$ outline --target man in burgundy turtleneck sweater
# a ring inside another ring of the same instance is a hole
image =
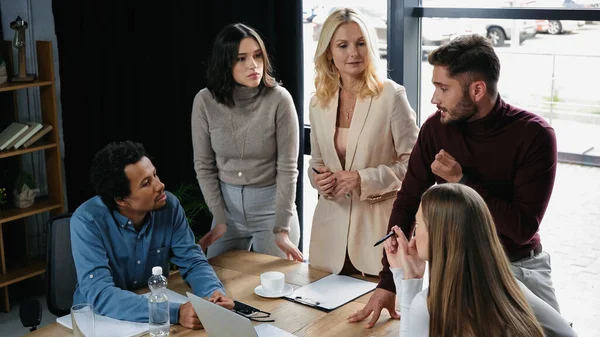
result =
[[[411,237],[415,224],[415,216],[423,193],[433,184],[449,182],[466,184],[476,190],[485,200],[495,221],[498,233],[512,267],[514,275],[535,294],[558,311],[559,307],[552,287],[550,257],[542,249],[538,230],[552,193],[557,165],[557,153],[555,131],[542,117],[508,104],[500,97],[497,90],[500,68],[499,60],[489,40],[477,34],[460,37],[429,54],[429,63],[433,65],[433,82],[435,89],[431,102],[437,106],[437,110],[423,125],[410,157],[407,174],[395,201],[388,228],[399,225],[407,237]],[[367,327],[371,327],[378,319],[382,309],[395,310],[395,286],[385,255],[379,285],[365,307],[349,317],[350,322],[360,321],[374,313]]]

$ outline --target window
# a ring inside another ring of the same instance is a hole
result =
[[[600,47],[596,41],[600,41],[600,8],[596,1],[578,0],[544,1],[448,0],[390,0],[390,13],[403,15],[389,17],[395,24],[390,33],[399,36],[393,40],[401,42],[388,45],[390,62],[397,60],[392,68],[399,69],[395,79],[405,85],[412,104],[418,107],[420,124],[436,110],[430,102],[434,87],[431,83],[432,68],[427,61],[427,54],[439,45],[461,34],[477,33],[490,37],[501,62],[499,90],[502,97],[509,103],[528,110],[545,118],[556,129],[559,154],[559,161],[600,166],[600,100],[595,92],[595,80],[600,74]],[[596,316],[587,313],[594,311],[585,303],[597,303],[598,299],[588,297],[595,284],[587,282],[595,265],[584,260],[597,261],[597,251],[586,256],[586,244],[590,247],[598,246],[598,238],[589,236],[590,231],[576,228],[586,225],[596,212],[594,208],[586,207],[589,203],[575,197],[594,195],[594,181],[585,174],[599,175],[600,169],[560,163],[551,201],[540,228],[544,249],[552,255],[554,285],[560,302],[562,315],[573,324],[575,331],[581,336],[596,336],[599,332]],[[573,234],[566,237],[561,234],[566,218]],[[414,62],[422,65],[412,72]],[[588,233],[579,239],[575,233]],[[577,246],[577,252],[568,247]]]
[[[422,5],[429,7],[443,7],[450,8],[454,7],[463,8],[506,8],[510,7],[523,8],[542,8],[567,9],[600,8],[600,0],[456,0],[452,1],[442,0],[422,0]]]
[[[461,19],[455,18],[445,19],[423,18],[422,25],[423,45],[430,43],[424,38],[437,34],[437,39],[473,32],[488,36],[495,45],[502,67],[499,85],[499,91],[502,98],[509,103],[542,116],[553,126],[556,132],[559,152],[600,156],[600,99],[592,80],[600,76],[600,46],[590,41],[600,41],[600,22],[588,22],[580,20],[522,20],[500,19]],[[424,46],[421,67],[421,81],[420,122],[424,122],[429,115],[435,112],[435,107],[429,102],[434,89],[431,80],[432,66],[427,62],[426,54],[436,46]],[[512,31],[519,30],[519,40],[514,39]]]

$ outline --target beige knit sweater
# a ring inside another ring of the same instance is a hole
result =
[[[290,230],[289,224],[294,208],[298,172],[297,165],[299,146],[299,131],[297,115],[292,98],[288,91],[281,86],[260,89],[239,86],[234,91],[235,106],[231,107],[218,103],[206,88],[201,90],[194,99],[191,121],[195,172],[206,202],[217,224],[227,222],[224,209],[224,204],[220,189],[220,181],[231,185],[252,186],[265,186],[276,184],[276,218],[273,230]]]

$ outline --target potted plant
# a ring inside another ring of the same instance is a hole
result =
[[[181,183],[178,188],[172,192],[179,200],[191,229],[194,234],[197,243],[207,231],[210,230],[210,223],[212,220],[208,207],[205,202],[198,183],[194,182],[194,183]],[[177,266],[171,263],[171,270],[174,271],[178,270]],[[207,222],[209,226],[202,226],[202,224],[206,224]]]
[[[196,241],[200,239],[203,235],[198,233],[203,233],[206,231],[200,225],[198,220],[211,220],[209,211],[198,184],[196,183],[182,183],[176,190],[171,192],[179,199],[189,224],[196,238]]]
[[[15,183],[14,196],[14,205],[19,208],[26,208],[32,206],[35,200],[35,198],[39,193],[39,189],[36,188],[35,183],[33,177],[29,173],[25,172],[21,172],[18,176]]]

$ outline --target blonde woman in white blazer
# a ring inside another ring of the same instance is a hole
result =
[[[311,142],[311,155],[309,175],[312,186],[318,190],[320,196],[313,218],[309,262],[312,266],[337,274],[359,273],[377,275],[381,268],[382,246],[373,247],[374,243],[385,235],[394,200],[405,175],[410,154],[418,134],[414,110],[410,107],[403,87],[390,80],[380,80],[376,74],[376,61],[379,56],[373,29],[367,26],[361,15],[352,9],[344,8],[332,12],[324,23],[315,55],[316,77],[315,81],[316,91],[310,102]]]

